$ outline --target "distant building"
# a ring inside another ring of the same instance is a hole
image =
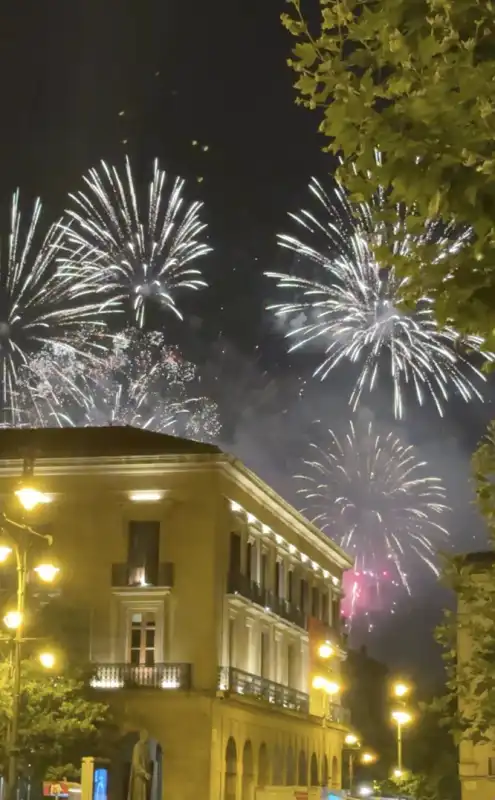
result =
[[[52,501],[33,512],[30,524],[42,526],[54,536],[53,550],[62,567],[61,596],[70,607],[87,610],[87,644],[77,650],[95,665],[93,685],[111,701],[123,730],[122,761],[114,778],[116,796],[125,797],[132,748],[141,729],[149,731],[153,774],[151,798],[242,800],[267,797],[294,798],[295,789],[326,786],[340,789],[342,748],[349,718],[338,697],[323,690],[340,682],[340,661],[343,655],[339,625],[342,576],[352,563],[340,549],[237,460],[213,446],[130,428],[111,427],[92,429],[1,430],[0,434],[0,491],[4,508],[9,506],[27,454],[35,458],[34,482]],[[326,641],[334,656],[321,664],[317,652]]]
[[[493,800],[495,793],[495,746],[488,744],[476,744],[471,741],[461,740],[459,748],[459,776],[461,783],[461,794],[462,800]],[[494,580],[495,555],[491,552],[470,553],[466,558],[468,564],[475,565],[479,570],[480,580]],[[458,660],[460,664],[469,660],[471,647],[468,637],[465,632],[460,632],[458,639]],[[469,609],[464,607],[459,603],[458,614],[469,613]]]

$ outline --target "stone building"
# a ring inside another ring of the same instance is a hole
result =
[[[472,741],[463,739],[459,744],[459,774],[461,785],[461,794],[462,800],[493,800],[495,783],[495,748],[492,744]],[[495,554],[491,551],[471,553],[462,558],[462,562],[475,570],[475,577],[481,582],[495,580]],[[468,631],[460,627],[457,644],[458,650],[458,660],[461,665],[469,661],[472,649]],[[461,599],[458,608],[459,615],[469,614],[469,607],[464,607]],[[460,708],[462,714],[462,704]]]
[[[352,565],[348,556],[242,464],[213,446],[130,428],[111,427],[86,429],[5,430],[0,432],[0,490],[4,507],[8,509],[26,457],[34,458],[34,483],[50,500],[31,513],[30,524],[42,526],[54,536],[53,551],[61,566],[60,591],[71,607],[84,609],[89,620],[86,659],[94,664],[93,684],[112,704],[123,728],[122,764],[114,777],[115,797],[124,796],[132,746],[142,728],[149,732],[153,774],[151,798],[242,800],[267,797],[292,798],[302,789],[320,798],[320,786],[340,788],[342,746],[348,719],[338,693],[342,647],[339,627],[342,574]]]

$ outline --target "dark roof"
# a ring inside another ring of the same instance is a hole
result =
[[[461,564],[472,565],[489,566],[495,564],[495,551],[491,550],[474,552],[473,552],[456,556],[456,560]]]
[[[13,459],[27,457],[38,459],[92,457],[105,457],[160,455],[197,455],[218,454],[222,452],[215,446],[173,436],[131,427],[109,426],[108,427],[78,428],[4,429],[0,430],[0,459]]]

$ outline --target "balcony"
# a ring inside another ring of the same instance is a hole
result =
[[[338,724],[344,726],[349,727],[351,722],[350,711],[348,708],[332,702],[329,702],[326,716],[327,722]]]
[[[176,689],[187,690],[191,688],[191,664],[185,663],[164,663],[151,666],[124,664],[109,664],[95,665],[91,686],[97,689],[133,689],[137,688],[154,689]]]
[[[275,595],[272,591],[264,589],[257,583],[251,580],[246,576],[239,573],[229,573],[228,580],[227,593],[241,596],[302,629],[307,631],[307,615],[303,612],[292,603]]]
[[[218,686],[219,690],[231,692],[240,695],[265,701],[278,707],[309,714],[309,696],[302,692],[235,668],[222,667],[219,669]]]
[[[170,562],[163,562],[151,567],[131,567],[126,563],[116,563],[112,564],[112,568],[111,579],[113,588],[172,588],[174,585],[174,564]]]

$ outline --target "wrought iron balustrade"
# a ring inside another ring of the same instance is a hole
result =
[[[94,665],[94,672],[91,682],[92,688],[105,689],[137,688],[160,689],[191,689],[191,663],[173,663],[169,662],[150,666],[127,664],[102,664]]]
[[[260,676],[252,674],[236,668],[223,667],[219,668],[218,689],[266,701],[282,708],[298,711],[306,714],[309,713],[309,696],[297,690],[274,682]]]
[[[291,623],[307,631],[308,623],[306,614],[288,600],[278,597],[273,591],[265,589],[256,582],[251,580],[246,576],[239,573],[228,573],[227,592],[230,594],[237,594],[270,611]]]

